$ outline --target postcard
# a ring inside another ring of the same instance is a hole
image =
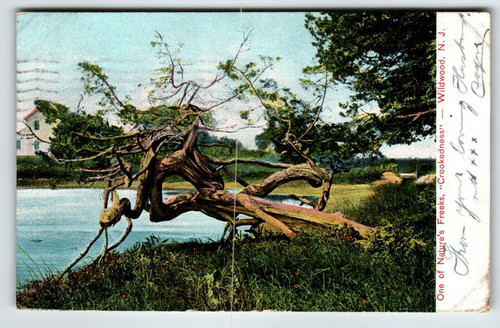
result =
[[[17,171],[17,308],[38,310],[258,312],[489,312],[490,286],[490,13],[482,12],[398,11],[68,12],[21,11],[17,13],[17,116],[16,139]]]

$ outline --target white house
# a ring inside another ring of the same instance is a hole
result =
[[[34,156],[38,152],[48,152],[50,145],[47,143],[52,135],[52,130],[55,125],[46,123],[44,115],[35,107],[34,109],[24,116],[16,132],[16,154],[21,155]]]

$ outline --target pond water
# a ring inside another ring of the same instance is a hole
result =
[[[63,270],[70,262],[80,254],[99,229],[98,219],[102,208],[103,198],[102,189],[19,189],[17,193],[17,277],[18,285],[45,275],[48,271],[55,272]],[[214,219],[199,212],[191,212],[185,213],[170,221],[158,223],[149,222],[148,213],[144,212],[139,218],[133,221],[133,230],[127,238],[116,250],[122,251],[130,247],[137,242],[142,242],[152,235],[171,241],[181,242],[196,239],[204,242],[220,239],[225,223]],[[122,220],[108,231],[110,245],[121,236],[127,225],[125,220]],[[102,249],[103,238],[101,237],[94,245],[88,255],[87,261],[98,256]],[[130,199],[133,205],[135,199],[135,190],[120,190],[119,195]],[[271,198],[289,203],[297,202],[283,195],[272,195]],[[178,192],[164,192],[165,197],[171,196]],[[80,262],[85,263],[85,259]]]

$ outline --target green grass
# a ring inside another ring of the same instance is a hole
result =
[[[88,266],[61,281],[49,280],[29,286],[25,291],[18,294],[19,307],[53,309],[90,310],[222,311],[229,311],[232,296],[235,311],[265,310],[288,311],[433,311],[433,272],[420,264],[418,251],[410,254],[416,262],[413,266],[397,265],[398,260],[390,257],[374,257],[359,244],[342,242],[333,236],[309,236],[303,235],[292,241],[282,240],[241,241],[236,244],[236,256],[234,290],[231,286],[231,246],[227,244],[210,243],[158,244],[140,244],[122,254],[113,254],[98,266]]]
[[[377,188],[374,194],[368,186],[334,186],[333,198],[328,208],[336,208],[345,199],[358,199],[345,207],[351,218],[380,228],[369,240],[360,240],[347,228],[334,229],[330,232],[312,235],[300,234],[291,241],[277,236],[259,239],[239,238],[235,248],[234,280],[232,280],[232,248],[230,244],[192,242],[188,243],[165,243],[153,237],[122,253],[112,253],[99,265],[88,265],[59,281],[50,278],[24,286],[17,294],[18,307],[26,308],[88,310],[229,311],[232,300],[235,311],[269,310],[287,311],[434,311],[434,221],[433,217],[434,185],[418,186],[405,183]]]
[[[377,187],[369,198],[363,200],[362,206],[347,206],[343,209],[343,213],[354,220],[373,226],[379,226],[394,225],[400,227],[409,227],[414,226],[426,236],[435,234],[429,234],[429,229],[434,229],[435,225],[435,184],[421,185],[414,184],[409,181],[405,181],[401,184],[388,184]]]

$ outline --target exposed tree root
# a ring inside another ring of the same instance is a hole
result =
[[[290,238],[294,238],[296,234],[307,227],[312,229],[331,228],[340,225],[346,225],[355,229],[364,239],[375,229],[347,219],[342,213],[322,213],[328,199],[332,183],[332,175],[324,169],[319,167],[305,154],[300,153],[307,163],[294,165],[247,160],[245,162],[274,167],[281,169],[260,182],[249,184],[242,181],[246,187],[239,193],[226,192],[220,171],[226,169],[226,165],[232,165],[235,161],[225,161],[208,157],[199,151],[196,145],[198,127],[195,123],[191,128],[182,148],[168,155],[159,156],[154,149],[154,141],[151,141],[151,149],[144,154],[140,170],[136,191],[136,200],[133,209],[128,198],[120,198],[116,190],[119,184],[108,185],[105,191],[105,207],[111,193],[112,205],[104,209],[100,216],[101,229],[82,254],[66,268],[60,276],[68,272],[74,264],[83,258],[97,238],[105,231],[105,239],[102,257],[122,243],[127,237],[132,229],[132,219],[138,218],[143,211],[148,211],[151,222],[159,222],[171,220],[188,211],[199,211],[218,220],[227,222],[221,240],[223,240],[230,227],[232,233],[239,226],[249,225],[254,232],[259,225],[268,225]],[[299,206],[270,201],[262,198],[268,195],[279,186],[295,180],[305,180],[312,186],[317,188],[322,186],[322,193],[317,203],[308,202],[313,208],[306,208]],[[179,176],[193,185],[196,191],[179,194],[163,199],[163,184],[166,178],[174,175]],[[107,229],[117,223],[124,216],[129,224],[120,239],[108,248]],[[133,175],[127,170],[127,185],[134,179]],[[238,219],[241,214],[247,218]],[[122,163],[123,168],[130,167]]]

